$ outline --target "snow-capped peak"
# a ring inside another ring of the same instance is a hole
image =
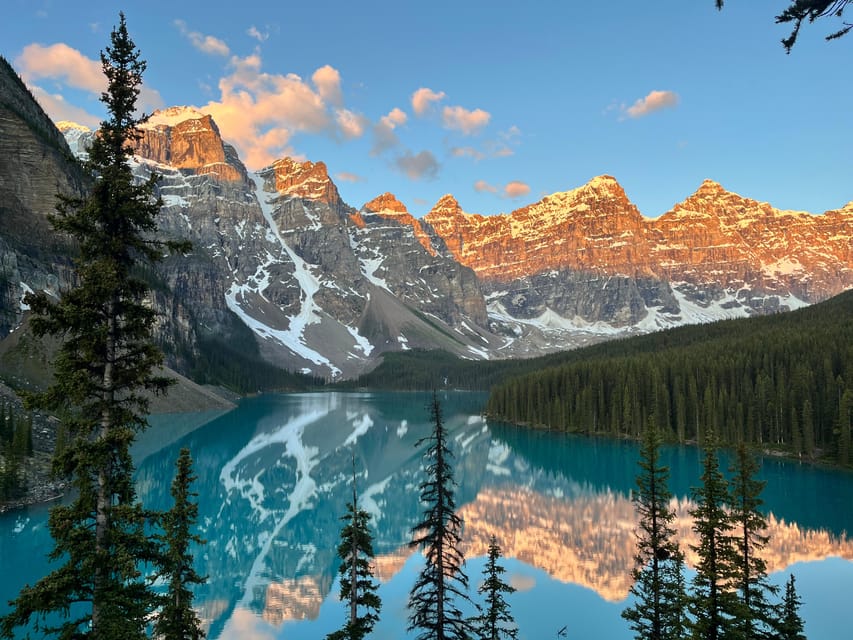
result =
[[[66,120],[62,120],[54,123],[58,130],[64,134],[69,131],[76,130],[83,132],[89,132],[92,130],[90,128],[84,125],[79,124],[75,122]]]
[[[206,115],[192,106],[175,106],[164,109],[154,111],[143,126],[146,127],[154,127],[161,125],[172,127],[184,121],[198,119],[206,117]]]

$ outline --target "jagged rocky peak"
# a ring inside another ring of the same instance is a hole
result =
[[[286,157],[275,161],[270,167],[274,174],[276,192],[281,194],[308,200],[320,201],[334,207],[340,207],[342,203],[336,186],[329,176],[325,163],[307,161],[301,162],[292,158]]]
[[[402,225],[410,226],[415,237],[431,256],[436,256],[436,251],[429,236],[419,221],[410,214],[404,204],[397,199],[393,194],[386,192],[365,204],[360,211],[351,218],[356,225],[362,228],[371,221],[371,216],[383,220],[393,220]]]
[[[459,222],[469,216],[463,210],[459,203],[454,196],[450,194],[446,194],[440,198],[424,218],[430,224],[442,226],[451,223],[452,221]]]
[[[189,121],[211,119],[209,115],[207,115],[191,106],[173,106],[165,109],[157,110],[153,112],[142,126],[142,128],[156,128],[161,127],[172,128],[184,122]]]
[[[705,178],[697,190],[694,195],[709,195],[711,196],[726,193],[726,189],[719,183],[711,179]]]
[[[142,158],[197,174],[214,174],[218,179],[230,182],[247,180],[246,170],[233,151],[222,139],[219,129],[211,116],[203,113],[192,107],[178,106],[156,111],[140,127],[142,135],[136,146],[136,153]]]
[[[56,123],[56,127],[63,135],[72,153],[76,157],[81,158],[86,157],[88,148],[90,147],[94,133],[89,127],[70,121],[63,120]]]
[[[564,206],[587,205],[594,210],[599,210],[603,205],[608,211],[637,210],[620,184],[613,176],[604,174],[593,178],[583,185],[571,190],[550,195],[543,199],[543,204],[551,201]]]
[[[363,211],[370,213],[388,213],[407,214],[409,213],[405,205],[396,198],[393,194],[386,192],[366,203],[362,208]]]

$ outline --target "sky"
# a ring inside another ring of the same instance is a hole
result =
[[[131,36],[147,63],[140,105],[147,111],[177,105],[193,106],[214,117],[226,142],[234,145],[250,171],[285,156],[325,163],[345,202],[357,208],[383,192],[393,192],[415,216],[425,215],[443,194],[452,193],[467,213],[508,213],[556,192],[572,189],[603,173],[614,176],[646,217],[657,217],[694,192],[706,177],[737,193],[782,208],[821,213],[853,201],[853,83],[847,82],[853,35],[827,43],[823,37],[842,26],[834,17],[805,26],[790,56],[779,43],[791,30],[773,21],[789,0],[730,0],[717,12],[714,0],[612,0],[605,2],[467,0],[418,2],[249,0],[197,1],[4,0],[4,19],[0,24],[0,53],[14,66],[54,121],[71,120],[94,128],[105,114],[98,97],[105,86],[98,59],[122,10]]]

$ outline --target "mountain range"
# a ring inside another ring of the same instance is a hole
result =
[[[783,210],[736,194],[707,179],[697,191],[657,218],[644,217],[612,176],[598,176],[578,188],[554,194],[505,215],[468,214],[452,195],[443,196],[424,218],[415,218],[393,194],[385,193],[356,209],[343,201],[324,163],[283,158],[256,172],[249,172],[210,116],[186,106],[156,111],[143,127],[132,168],[141,179],[156,171],[163,205],[159,234],[192,241],[192,253],[168,258],[152,276],[154,304],[161,313],[157,333],[171,367],[189,373],[205,350],[239,347],[276,366],[332,379],[352,377],[374,366],[386,351],[439,348],[472,359],[533,356],[603,340],[690,323],[784,311],[822,300],[853,287],[853,202],[821,214]],[[73,282],[70,242],[52,232],[46,217],[54,208],[56,192],[83,193],[87,180],[75,158],[84,157],[93,132],[72,123],[52,124],[7,64],[0,71],[0,337],[14,330],[25,318],[24,292],[42,289],[57,295]]]

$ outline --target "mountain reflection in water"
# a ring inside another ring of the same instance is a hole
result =
[[[412,527],[422,516],[416,490],[422,478],[422,452],[414,443],[429,432],[426,394],[315,394],[264,396],[244,401],[239,408],[138,461],[138,488],[145,506],[168,509],[174,461],[181,446],[191,447],[198,479],[200,533],[209,543],[197,553],[198,570],[209,578],[196,592],[196,604],[212,639],[322,637],[339,626],[343,615],[337,596],[337,551],[342,515],[352,494],[352,459],[355,455],[360,505],[372,514],[376,575],[398,604],[383,608],[381,624],[391,622],[401,638],[406,622],[405,595],[411,586],[407,572],[417,571],[416,551],[408,547]],[[456,502],[464,522],[463,552],[471,560],[486,555],[489,538],[495,534],[508,564],[541,570],[551,581],[593,589],[603,603],[622,603],[628,595],[635,546],[635,514],[630,498],[637,467],[638,449],[634,443],[562,435],[488,423],[478,414],[485,398],[483,394],[449,393],[441,397],[455,458]],[[853,523],[849,508],[837,509],[832,505],[853,503],[852,476],[771,460],[764,463],[770,542],[763,554],[770,573],[785,571],[790,565],[833,557],[853,560],[853,543],[846,533]],[[678,537],[690,567],[696,561],[688,546],[696,543],[688,514],[690,486],[698,483],[701,467],[698,450],[673,447],[662,452],[671,469]],[[534,603],[549,596],[531,572],[515,570],[507,574]],[[582,606],[571,589],[557,616]],[[144,437],[158,439],[168,430],[168,420],[160,420]],[[474,596],[480,576],[475,560],[468,569]],[[296,620],[316,620],[310,628],[284,633]],[[617,613],[609,615],[618,633],[631,634]],[[517,620],[538,614],[513,609]]]

